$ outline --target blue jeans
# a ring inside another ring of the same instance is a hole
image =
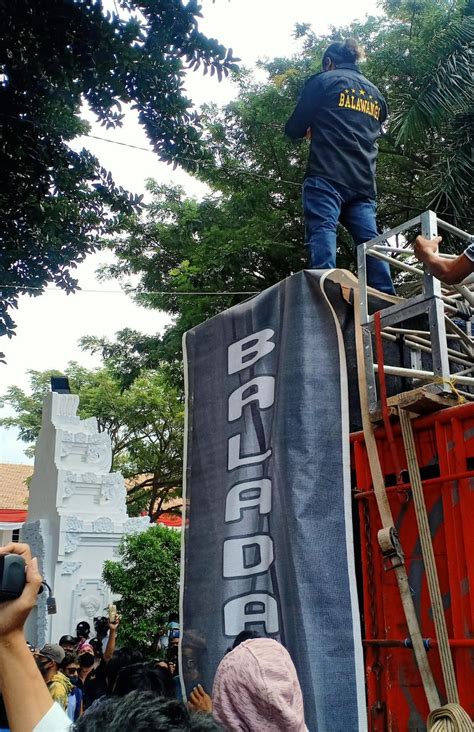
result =
[[[375,201],[365,198],[345,187],[316,176],[312,176],[305,179],[303,187],[303,203],[305,219],[306,241],[311,268],[318,269],[336,268],[336,229],[339,221],[344,225],[352,237],[356,246],[375,238],[378,234],[376,226]],[[368,255],[366,259],[368,285],[386,293],[395,294],[389,268],[387,263]]]

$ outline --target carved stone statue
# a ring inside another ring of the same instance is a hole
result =
[[[129,519],[126,509],[126,493],[123,477],[118,473],[110,473],[112,458],[111,442],[108,433],[98,433],[96,418],[82,420],[76,415],[80,397],[52,392],[45,397],[41,430],[36,444],[34,471],[30,487],[28,519],[22,530],[22,539],[32,545],[34,556],[38,557],[43,575],[53,589],[58,611],[56,615],[47,616],[45,597],[40,596],[37,607],[28,620],[27,637],[35,645],[58,641],[61,635],[72,633],[77,623],[85,617],[91,620],[102,612],[111,599],[108,589],[101,579],[104,560],[113,559],[123,534],[147,529],[148,518]]]

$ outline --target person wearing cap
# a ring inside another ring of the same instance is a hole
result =
[[[454,259],[448,259],[442,258],[439,254],[438,248],[443,238],[438,236],[430,240],[418,235],[415,241],[414,252],[419,261],[421,261],[432,275],[448,285],[457,284],[461,283],[464,279],[474,272],[474,242],[468,245],[462,254]]]
[[[330,269],[336,267],[336,229],[339,221],[347,228],[357,246],[378,236],[376,221],[376,195],[375,176],[378,147],[376,142],[387,115],[387,105],[382,95],[375,85],[361,74],[356,62],[364,56],[354,39],[348,39],[344,42],[333,43],[326,49],[322,61],[322,73],[311,76],[305,85],[296,107],[285,128],[286,135],[295,140],[307,137],[310,141],[310,153],[303,186],[303,202],[307,247],[311,269]],[[367,277],[369,285],[383,292],[394,294],[389,268],[386,263],[372,257],[367,257]]]
[[[76,635],[79,641],[82,642],[88,639],[90,635],[91,628],[89,623],[85,621],[82,621],[77,624],[76,629]]]
[[[59,644],[67,654],[74,651],[77,643],[77,639],[72,636],[68,634],[69,635],[64,635],[59,639]]]
[[[84,692],[84,685],[87,678],[93,670],[95,659],[94,651],[91,645],[85,640],[82,645],[80,645],[77,651],[79,666],[78,678],[77,685],[80,690]]]
[[[59,644],[46,644],[40,649],[36,655],[36,662],[47,685],[49,691],[53,700],[59,704],[65,711],[68,706],[68,700],[72,685],[68,679],[59,669],[65,658],[65,653]]]

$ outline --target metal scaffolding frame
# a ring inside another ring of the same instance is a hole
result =
[[[426,382],[438,381],[443,392],[451,393],[454,378],[457,384],[474,386],[474,377],[466,375],[474,370],[474,343],[472,338],[451,319],[457,315],[465,320],[471,320],[474,314],[474,292],[468,278],[463,284],[448,288],[416,262],[405,262],[406,258],[414,258],[413,249],[403,235],[419,226],[424,237],[431,239],[438,235],[438,227],[469,243],[474,241],[473,236],[438,218],[435,212],[427,211],[410,220],[357,247],[360,294],[360,312],[363,335],[365,366],[369,397],[369,411],[374,414],[377,409],[376,365],[373,356],[372,337],[374,330],[374,315],[368,313],[367,256],[372,256],[387,262],[393,267],[416,276],[421,290],[417,295],[381,310],[380,319],[383,339],[394,340],[402,336],[411,354],[411,369],[388,366],[383,367],[386,375],[394,375]],[[424,313],[428,315],[430,331],[414,331],[408,328],[394,326]],[[432,354],[433,372],[422,370],[421,355],[424,351]],[[458,342],[460,350],[456,351],[448,346],[448,338]],[[451,366],[454,362],[465,367],[460,371],[451,374]],[[395,246],[390,246],[389,240],[395,238]],[[456,255],[441,255],[448,257]]]

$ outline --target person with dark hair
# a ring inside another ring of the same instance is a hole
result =
[[[193,714],[180,702],[176,700],[159,698],[155,693],[148,691],[133,691],[122,697],[114,697],[108,700],[94,711],[80,718],[74,728],[75,732],[123,732],[127,730],[135,732],[223,732],[222,728],[210,715]]]
[[[96,635],[101,641],[106,638],[109,631],[109,621],[108,617],[104,616],[94,617],[94,628]]]
[[[92,713],[106,701],[114,692],[117,679],[123,670],[127,671],[129,667],[140,665],[143,661],[143,654],[138,650],[128,647],[123,647],[115,651],[111,659],[105,666],[105,688],[102,695],[93,700],[84,712],[87,715]]]
[[[83,703],[84,709],[87,709],[93,702],[107,694],[106,667],[112,657],[115,650],[117,631],[119,623],[119,615],[111,622],[106,618],[108,630],[108,637],[106,646],[103,652],[103,639],[99,638],[92,638],[89,643],[94,655],[94,662],[93,667],[84,682],[84,698]]]
[[[286,124],[285,133],[294,140],[306,137],[310,140],[310,153],[303,188],[303,201],[307,247],[311,269],[330,269],[336,267],[336,229],[339,221],[347,228],[357,246],[377,236],[375,199],[376,195],[375,176],[378,147],[376,141],[381,132],[381,127],[387,116],[387,105],[382,95],[375,85],[362,75],[356,63],[364,54],[353,39],[332,43],[325,51],[322,61],[322,72],[309,78],[293,113]],[[369,256],[367,260],[367,276],[369,285],[383,292],[394,294],[393,286],[388,265],[380,260]]]
[[[161,696],[174,696],[166,686],[164,672],[159,668],[150,663],[143,662],[124,667],[119,673],[116,679],[113,689],[114,696],[124,696],[130,692],[135,690],[142,691],[149,691]]]
[[[82,621],[77,624],[76,629],[76,635],[79,641],[86,641],[89,637],[91,628],[89,623],[85,621]]]
[[[87,679],[94,669],[95,657],[93,648],[89,643],[85,642],[80,645],[77,652],[79,665],[78,680],[77,685],[83,694],[83,704],[84,702],[84,698],[85,686]]]
[[[116,680],[121,670],[126,667],[143,662],[143,654],[138,650],[128,646],[124,646],[124,647],[117,649],[106,666],[105,672],[107,687],[107,693],[111,694],[113,690]]]
[[[255,639],[261,637],[259,633],[255,631],[243,630],[236,637],[234,641],[230,650],[234,650],[236,648],[242,643],[247,640]]]
[[[60,670],[68,679],[72,686],[69,692],[68,703],[66,713],[71,721],[76,721],[82,713],[82,704],[83,694],[80,688],[78,687],[80,666],[78,657],[75,652],[66,652],[65,658],[60,666]]]
[[[47,685],[53,701],[58,702],[65,711],[68,705],[68,698],[73,686],[60,669],[65,657],[65,651],[57,644],[45,644],[35,655],[37,665]]]
[[[67,634],[67,635],[60,636],[59,644],[63,649],[66,653],[74,651],[78,640],[71,635]]]

